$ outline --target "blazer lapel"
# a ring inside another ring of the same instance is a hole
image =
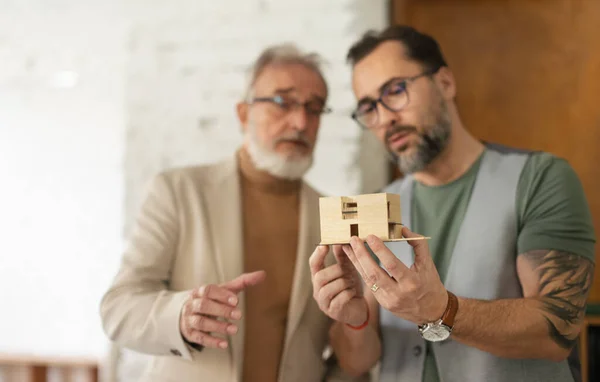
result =
[[[210,212],[210,221],[212,232],[214,255],[220,280],[224,282],[230,281],[243,273],[243,254],[241,245],[243,238],[241,211],[242,211],[240,182],[238,174],[237,156],[232,160],[225,162],[219,174],[215,174],[216,179],[207,192],[207,207]],[[244,341],[244,319],[238,323],[238,333],[230,337],[229,351],[234,363],[238,381],[241,381]],[[239,307],[243,313],[245,304],[243,293],[239,295]]]
[[[288,316],[288,324],[286,329],[285,346],[287,348],[291,338],[298,325],[312,290],[310,272],[308,261],[310,256],[318,242],[318,224],[319,220],[318,211],[318,200],[315,193],[303,183],[300,198],[300,206],[298,247]]]

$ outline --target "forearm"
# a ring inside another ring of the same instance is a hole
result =
[[[562,319],[549,312],[547,299],[535,297],[535,298],[506,299],[487,301],[459,298],[459,307],[455,322],[452,338],[457,341],[501,357],[510,358],[524,358],[547,359],[559,361],[567,357],[571,348],[575,343],[578,333],[572,326],[568,328]]]
[[[379,360],[382,352],[379,331],[379,306],[377,302],[371,294],[366,294],[365,299],[369,312],[369,322],[367,326],[361,329],[354,329],[341,322],[335,322],[330,331],[330,336],[331,344],[340,366],[345,372],[354,376],[359,376],[369,371]]]
[[[377,332],[373,325],[369,325],[361,330],[354,330],[339,322],[335,322],[332,327],[330,333],[331,344],[340,366],[345,372],[353,376],[359,376],[369,371],[378,361],[381,355],[381,342]]]
[[[517,258],[517,270],[525,298],[488,301],[468,299],[459,299],[459,306],[452,337],[460,342],[503,357],[548,359],[558,361],[565,359],[575,345],[582,326],[587,298],[592,284],[594,265],[589,260],[573,254],[551,250],[537,250],[524,253]]]

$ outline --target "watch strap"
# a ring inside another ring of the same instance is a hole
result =
[[[455,317],[458,310],[458,298],[451,292],[447,290],[448,296],[448,301],[446,309],[441,318],[442,323],[450,328],[454,327]]]

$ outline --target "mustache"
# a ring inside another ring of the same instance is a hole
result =
[[[290,141],[294,141],[302,144],[308,148],[312,148],[312,145],[309,139],[301,132],[296,132],[298,133],[293,133],[285,134],[277,138],[274,143],[276,145],[283,142]]]
[[[416,133],[418,132],[416,127],[411,125],[393,125],[392,127],[388,128],[385,134],[385,141],[388,142],[391,137],[396,134],[401,133]]]

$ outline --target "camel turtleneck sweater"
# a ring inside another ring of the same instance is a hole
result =
[[[246,150],[242,148],[238,153],[243,215],[244,272],[266,270],[266,279],[262,284],[246,289],[243,382],[276,382],[283,350],[289,304],[295,265],[298,241],[299,221],[300,181],[292,181],[276,178],[266,172],[256,169]]]

